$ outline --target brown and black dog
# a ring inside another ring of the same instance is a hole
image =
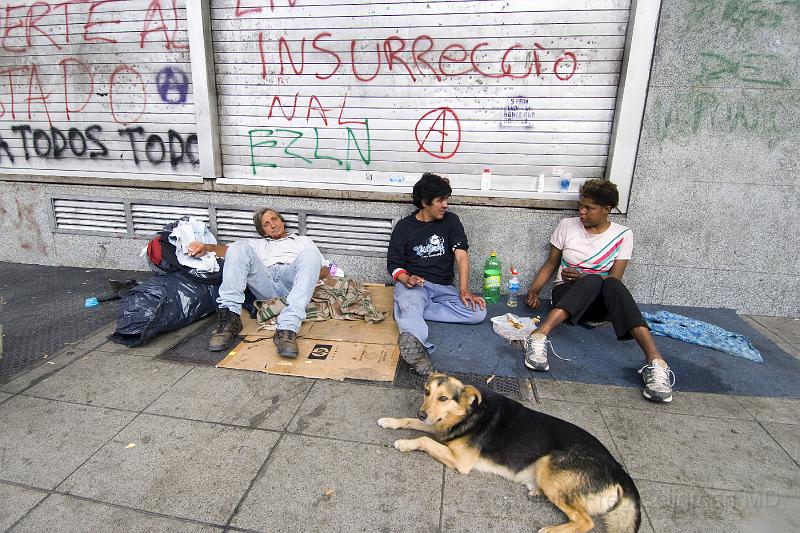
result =
[[[401,451],[423,450],[445,465],[465,475],[473,470],[496,474],[526,486],[531,497],[541,493],[567,515],[569,523],[541,528],[539,533],[587,532],[595,526],[591,516],[601,516],[608,532],[637,532],[640,524],[640,497],[632,480],[603,444],[585,430],[563,420],[529,409],[521,404],[492,391],[464,384],[455,378],[433,373],[425,384],[425,396],[417,418],[380,418],[377,423],[383,428],[416,430],[434,434],[438,441],[426,436],[414,439],[394,441],[394,447]]]

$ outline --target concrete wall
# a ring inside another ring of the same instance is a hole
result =
[[[634,256],[625,279],[640,302],[735,308],[743,313],[798,317],[800,247],[793,224],[798,220],[798,136],[793,126],[800,122],[800,68],[796,60],[800,52],[800,11],[790,2],[756,2],[740,0],[664,1],[628,216],[616,220],[633,228],[636,237]],[[138,253],[144,241],[71,235],[53,235],[49,229],[46,195],[95,195],[108,198],[169,199],[179,202],[208,202],[217,205],[272,205],[279,209],[314,209],[347,214],[399,216],[410,211],[410,204],[283,197],[192,191],[169,192],[134,188],[0,182],[0,230],[3,236],[0,261],[110,268],[144,268]],[[473,264],[472,287],[479,288],[482,261],[495,248],[506,266],[512,262],[522,270],[522,283],[526,287],[545,256],[549,236],[558,220],[571,213],[565,211],[453,205],[470,234]],[[348,256],[331,256],[350,273],[372,281],[387,280],[383,259]]]
[[[638,288],[643,299],[657,302],[731,307],[750,312],[797,316],[800,287],[796,266],[800,260],[800,243],[793,228],[798,218],[798,177],[799,163],[797,125],[800,120],[800,63],[800,11],[796,2],[735,0],[673,0],[663,3],[628,220],[637,233],[636,270],[649,271],[646,285]]]

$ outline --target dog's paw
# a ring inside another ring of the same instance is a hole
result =
[[[543,495],[542,491],[537,488],[537,489],[528,490],[527,497],[530,500],[535,500],[543,496]]]
[[[395,418],[384,417],[377,420],[378,426],[385,429],[397,429],[398,427],[397,423]]]
[[[407,452],[415,450],[416,448],[414,441],[405,439],[403,440],[396,440],[394,443],[395,450],[396,449],[403,452]]]
[[[548,526],[540,528],[537,532],[538,533],[556,533],[565,530],[560,526]]]

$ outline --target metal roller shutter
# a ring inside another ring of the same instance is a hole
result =
[[[384,191],[405,191],[424,170],[446,175],[461,194],[526,197],[535,193],[538,176],[567,172],[580,179],[605,175],[631,0],[543,0],[535,2],[484,0],[389,0],[378,3],[313,0],[211,0],[211,9],[224,177],[220,182]],[[486,166],[492,170],[492,191],[480,191],[481,172]],[[549,179],[545,190],[555,191],[555,182]]]
[[[88,2],[49,2],[27,0],[14,5],[8,4],[0,17],[1,46],[0,57],[0,174],[83,176],[190,181],[199,180],[197,139],[186,28],[186,11],[183,0],[103,0]]]

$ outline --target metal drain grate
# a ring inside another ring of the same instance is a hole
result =
[[[184,339],[174,346],[167,349],[155,357],[159,359],[175,361],[194,364],[215,365],[224,359],[228,355],[229,350],[212,352],[208,350],[208,342],[211,335],[217,325],[217,319],[215,315],[204,319],[207,323],[199,328]],[[231,346],[237,346],[238,340]],[[244,337],[237,337],[241,339]]]
[[[469,373],[449,372],[447,373],[466,384],[481,386],[503,395],[526,401],[533,401],[533,386],[530,379],[526,378],[495,376],[489,381],[490,376]],[[399,362],[393,386],[403,388],[422,390],[425,382],[425,378],[416,373],[402,358]]]

